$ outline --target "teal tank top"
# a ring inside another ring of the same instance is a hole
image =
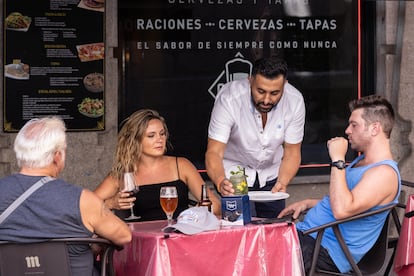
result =
[[[341,232],[350,251],[356,262],[359,262],[364,255],[374,244],[379,236],[383,225],[388,215],[388,211],[372,216],[345,223],[339,226]],[[323,224],[335,221],[330,204],[329,194],[327,195],[312,208],[307,213],[303,221],[296,224],[298,231],[304,231]],[[365,172],[370,168],[385,164],[391,166],[396,172],[398,176],[398,191],[396,196],[391,204],[398,203],[401,187],[401,178],[398,167],[396,162],[392,160],[386,160],[377,163],[359,167],[352,167],[364,157],[364,155],[359,155],[346,169],[346,179],[348,187],[351,191],[357,185]],[[351,270],[351,266],[341,248],[336,238],[332,228],[328,228],[325,233],[322,239],[322,245],[328,252],[330,256],[342,274]],[[367,211],[376,210],[385,206],[376,206]],[[316,238],[316,233],[312,233],[312,237]]]

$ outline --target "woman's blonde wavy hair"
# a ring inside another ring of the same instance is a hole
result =
[[[165,130],[167,141],[167,148],[171,147],[168,141],[169,133],[165,120],[157,111],[149,109],[143,109],[135,112],[122,122],[122,127],[118,135],[118,142],[111,171],[111,175],[119,181],[122,181],[122,177],[125,172],[133,172],[137,171],[137,166],[142,153],[142,141],[149,123],[151,120],[156,119],[161,121]]]

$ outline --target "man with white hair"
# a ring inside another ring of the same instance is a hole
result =
[[[66,151],[66,130],[64,122],[55,116],[29,120],[18,133],[15,140],[14,148],[20,172],[0,179],[0,214],[0,240],[19,242],[35,242],[53,238],[82,237],[91,237],[95,235],[105,238],[118,245],[122,245],[131,241],[131,232],[128,226],[105,207],[104,202],[92,192],[79,186],[74,185],[57,178],[64,168]],[[72,275],[93,275],[93,255],[88,245],[78,245],[69,248]],[[26,191],[37,188],[14,210],[6,209]]]

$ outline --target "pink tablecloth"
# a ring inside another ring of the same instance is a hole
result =
[[[224,227],[217,231],[204,232],[196,235],[190,236],[178,233],[163,234],[160,229],[166,225],[166,221],[156,221],[154,222],[138,222],[129,224],[133,234],[133,239],[131,243],[125,246],[123,250],[115,253],[114,262],[117,275],[127,276],[138,275],[181,276],[192,275],[219,275],[223,276],[230,275],[262,276],[267,275],[304,275],[300,246],[294,224],[280,223],[276,224]]]
[[[404,217],[401,230],[400,236],[397,247],[397,250],[394,263],[394,269],[396,273],[400,276],[410,276],[414,275],[414,216],[410,217],[411,218]],[[409,212],[414,211],[414,195],[410,195],[407,202],[405,213]]]

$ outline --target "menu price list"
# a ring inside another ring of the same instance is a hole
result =
[[[18,0],[4,1],[4,33],[3,58],[5,66],[4,71],[4,114],[3,131],[8,132],[16,132],[29,120],[36,117],[49,116],[58,116],[65,120],[66,125],[69,131],[105,130],[104,119],[104,47],[104,0],[50,0],[46,1]]]

